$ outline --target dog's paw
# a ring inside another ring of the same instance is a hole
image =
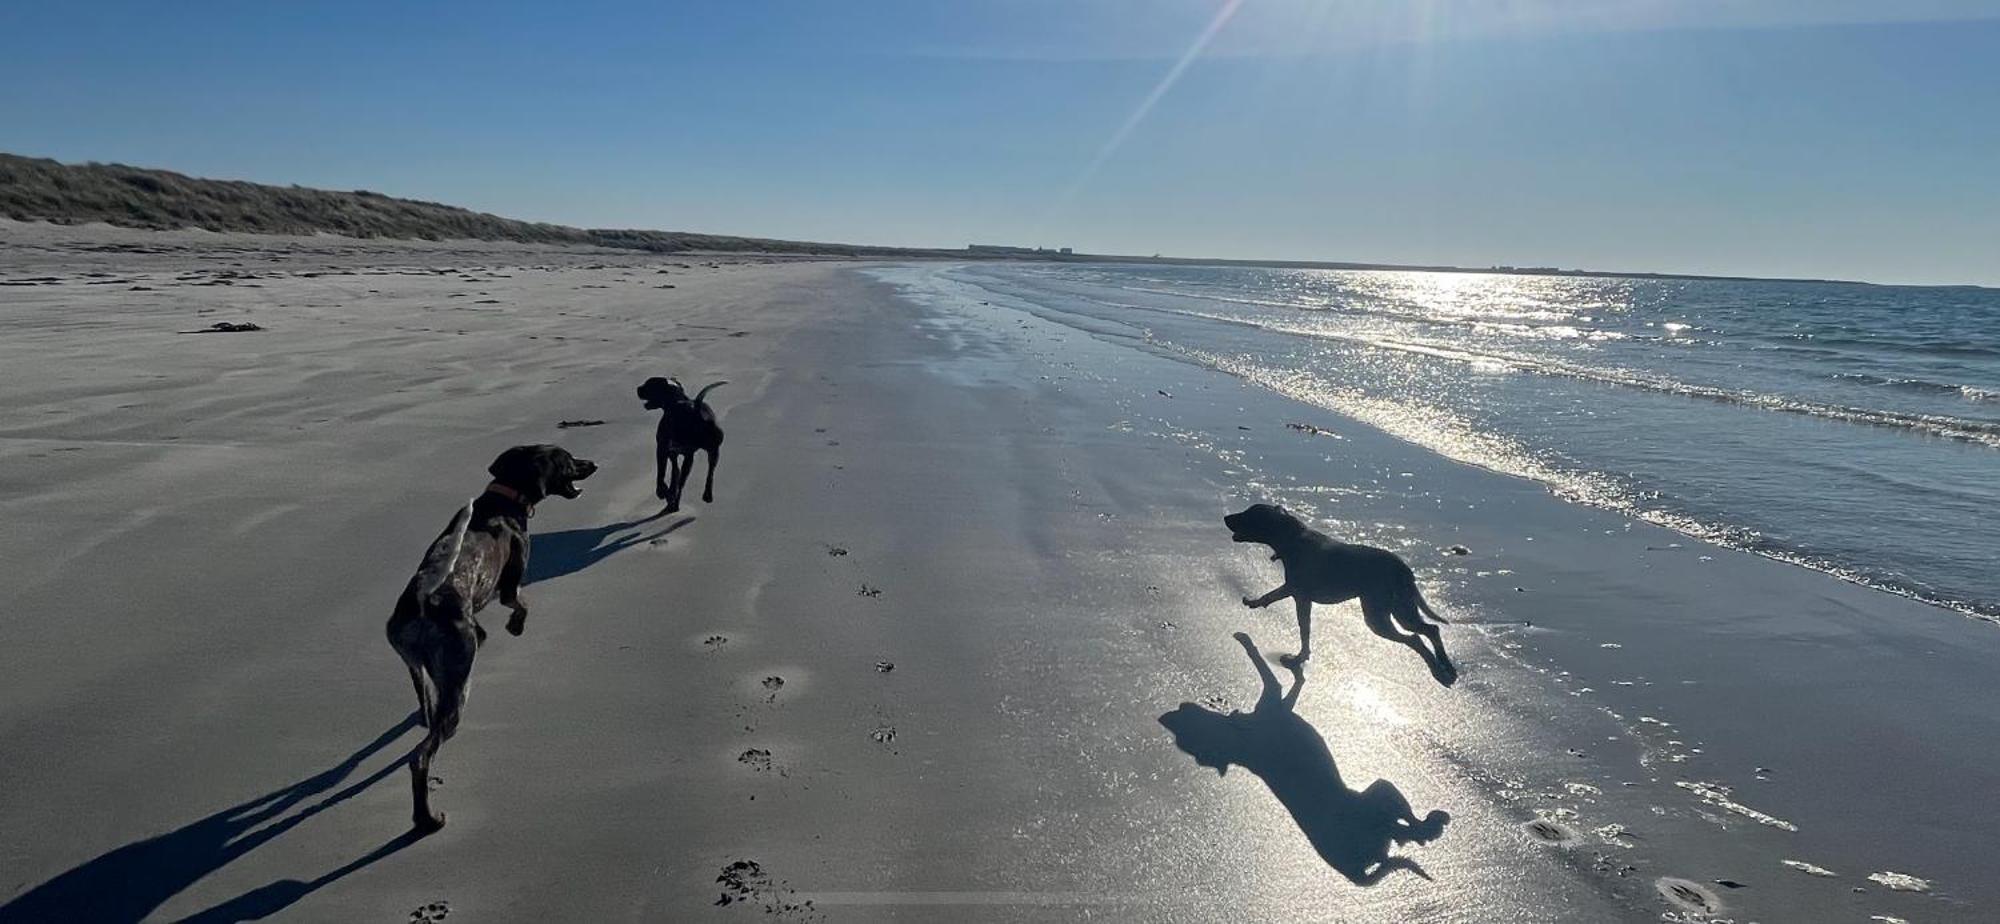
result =
[[[1247,646],[1253,644],[1252,638],[1245,632],[1240,632],[1233,633],[1232,638],[1242,644]]]
[[[413,826],[415,831],[419,836],[431,834],[445,827],[446,815],[441,811],[433,811],[426,815],[419,815],[415,817]]]
[[[656,498],[662,500],[668,500],[671,495],[669,488],[663,485],[656,485]]]
[[[1302,668],[1310,657],[1310,652],[1301,652],[1296,654],[1283,654],[1278,659],[1280,664],[1289,669],[1297,669]]]
[[[1255,609],[1260,608],[1261,604],[1255,599],[1248,596],[1241,597],[1242,604],[1248,608]]]
[[[528,611],[523,608],[515,611],[506,624],[506,629],[511,636],[520,637],[524,632]]]

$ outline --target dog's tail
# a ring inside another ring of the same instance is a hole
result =
[[[704,402],[705,397],[711,390],[729,383],[726,381],[717,381],[702,388],[693,398],[693,402],[698,405]]]
[[[1433,609],[1424,598],[1421,592],[1413,583],[1410,592],[1415,603],[1422,613],[1435,622],[1442,624],[1451,624],[1450,620],[1442,616]]]
[[[437,591],[448,581],[460,554],[470,525],[475,498],[471,499],[455,516],[448,528],[450,535],[449,542],[435,542],[428,551],[418,573],[419,598],[427,602],[434,602]]]

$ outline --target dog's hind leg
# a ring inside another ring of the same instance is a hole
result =
[[[410,766],[413,790],[413,825],[418,834],[429,834],[445,825],[445,814],[430,807],[429,786],[431,766],[440,746],[454,735],[459,725],[465,701],[467,684],[477,645],[471,631],[469,627],[455,633],[445,633],[427,659],[427,668],[437,686],[435,716],[426,735],[412,756]]]
[[[707,458],[707,466],[704,489],[702,499],[705,504],[713,502],[713,481],[719,448],[719,444],[705,450]]]
[[[406,664],[419,702],[422,725],[428,728],[434,723],[435,708],[431,689],[425,678],[421,662],[399,649],[398,653]]]
[[[1416,600],[1410,597],[1403,597],[1395,601],[1391,611],[1396,623],[1403,628],[1428,640],[1433,651],[1442,664],[1449,665],[1450,661],[1442,643],[1441,633],[1435,625],[1423,619],[1419,612]]]
[[[434,703],[431,689],[425,678],[422,658],[414,648],[420,642],[411,636],[425,632],[426,626],[422,619],[408,620],[399,618],[391,621],[387,629],[388,641],[408,670],[419,704],[419,712],[423,726],[430,726],[434,717]]]
[[[1384,601],[1363,595],[1360,599],[1365,624],[1372,632],[1382,638],[1400,643],[1415,649],[1429,661],[1434,657],[1422,643],[1419,636],[1398,631],[1394,623],[1394,606]]]
[[[1456,680],[1456,669],[1423,643],[1425,636],[1400,632],[1393,623],[1402,621],[1395,615],[1398,605],[1396,601],[1364,596],[1360,599],[1366,626],[1379,637],[1406,645],[1421,656],[1435,679],[1448,687]]]

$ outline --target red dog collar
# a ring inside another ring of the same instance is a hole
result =
[[[519,491],[508,486],[493,481],[486,486],[485,492],[506,498],[518,504],[524,509],[528,516],[532,517],[534,510],[533,504],[529,503]]]

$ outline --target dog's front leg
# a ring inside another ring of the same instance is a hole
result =
[[[520,592],[520,586],[525,574],[529,547],[525,536],[511,537],[508,559],[503,565],[498,584],[498,595],[501,603],[513,610],[506,627],[508,632],[517,637],[523,634],[528,613],[528,607]]]
[[[682,453],[676,450],[667,453],[665,458],[668,467],[666,476],[667,480],[660,496],[667,501],[667,512],[672,513],[680,510],[681,491],[684,478]]]
[[[1292,595],[1293,589],[1287,584],[1282,584],[1277,588],[1257,598],[1243,597],[1242,602],[1245,606],[1253,609],[1262,608]]]
[[[691,476],[694,465],[694,450],[688,449],[675,457],[673,469],[673,480],[671,492],[673,498],[672,507],[677,510],[684,495],[687,482]]]
[[[1280,663],[1295,670],[1301,667],[1311,655],[1311,643],[1310,639],[1312,602],[1306,596],[1295,597],[1296,610],[1300,640],[1300,650],[1296,656],[1280,656]]]
[[[673,454],[666,449],[666,444],[660,444],[652,454],[652,496],[665,500],[671,496],[666,485],[666,461]]]

